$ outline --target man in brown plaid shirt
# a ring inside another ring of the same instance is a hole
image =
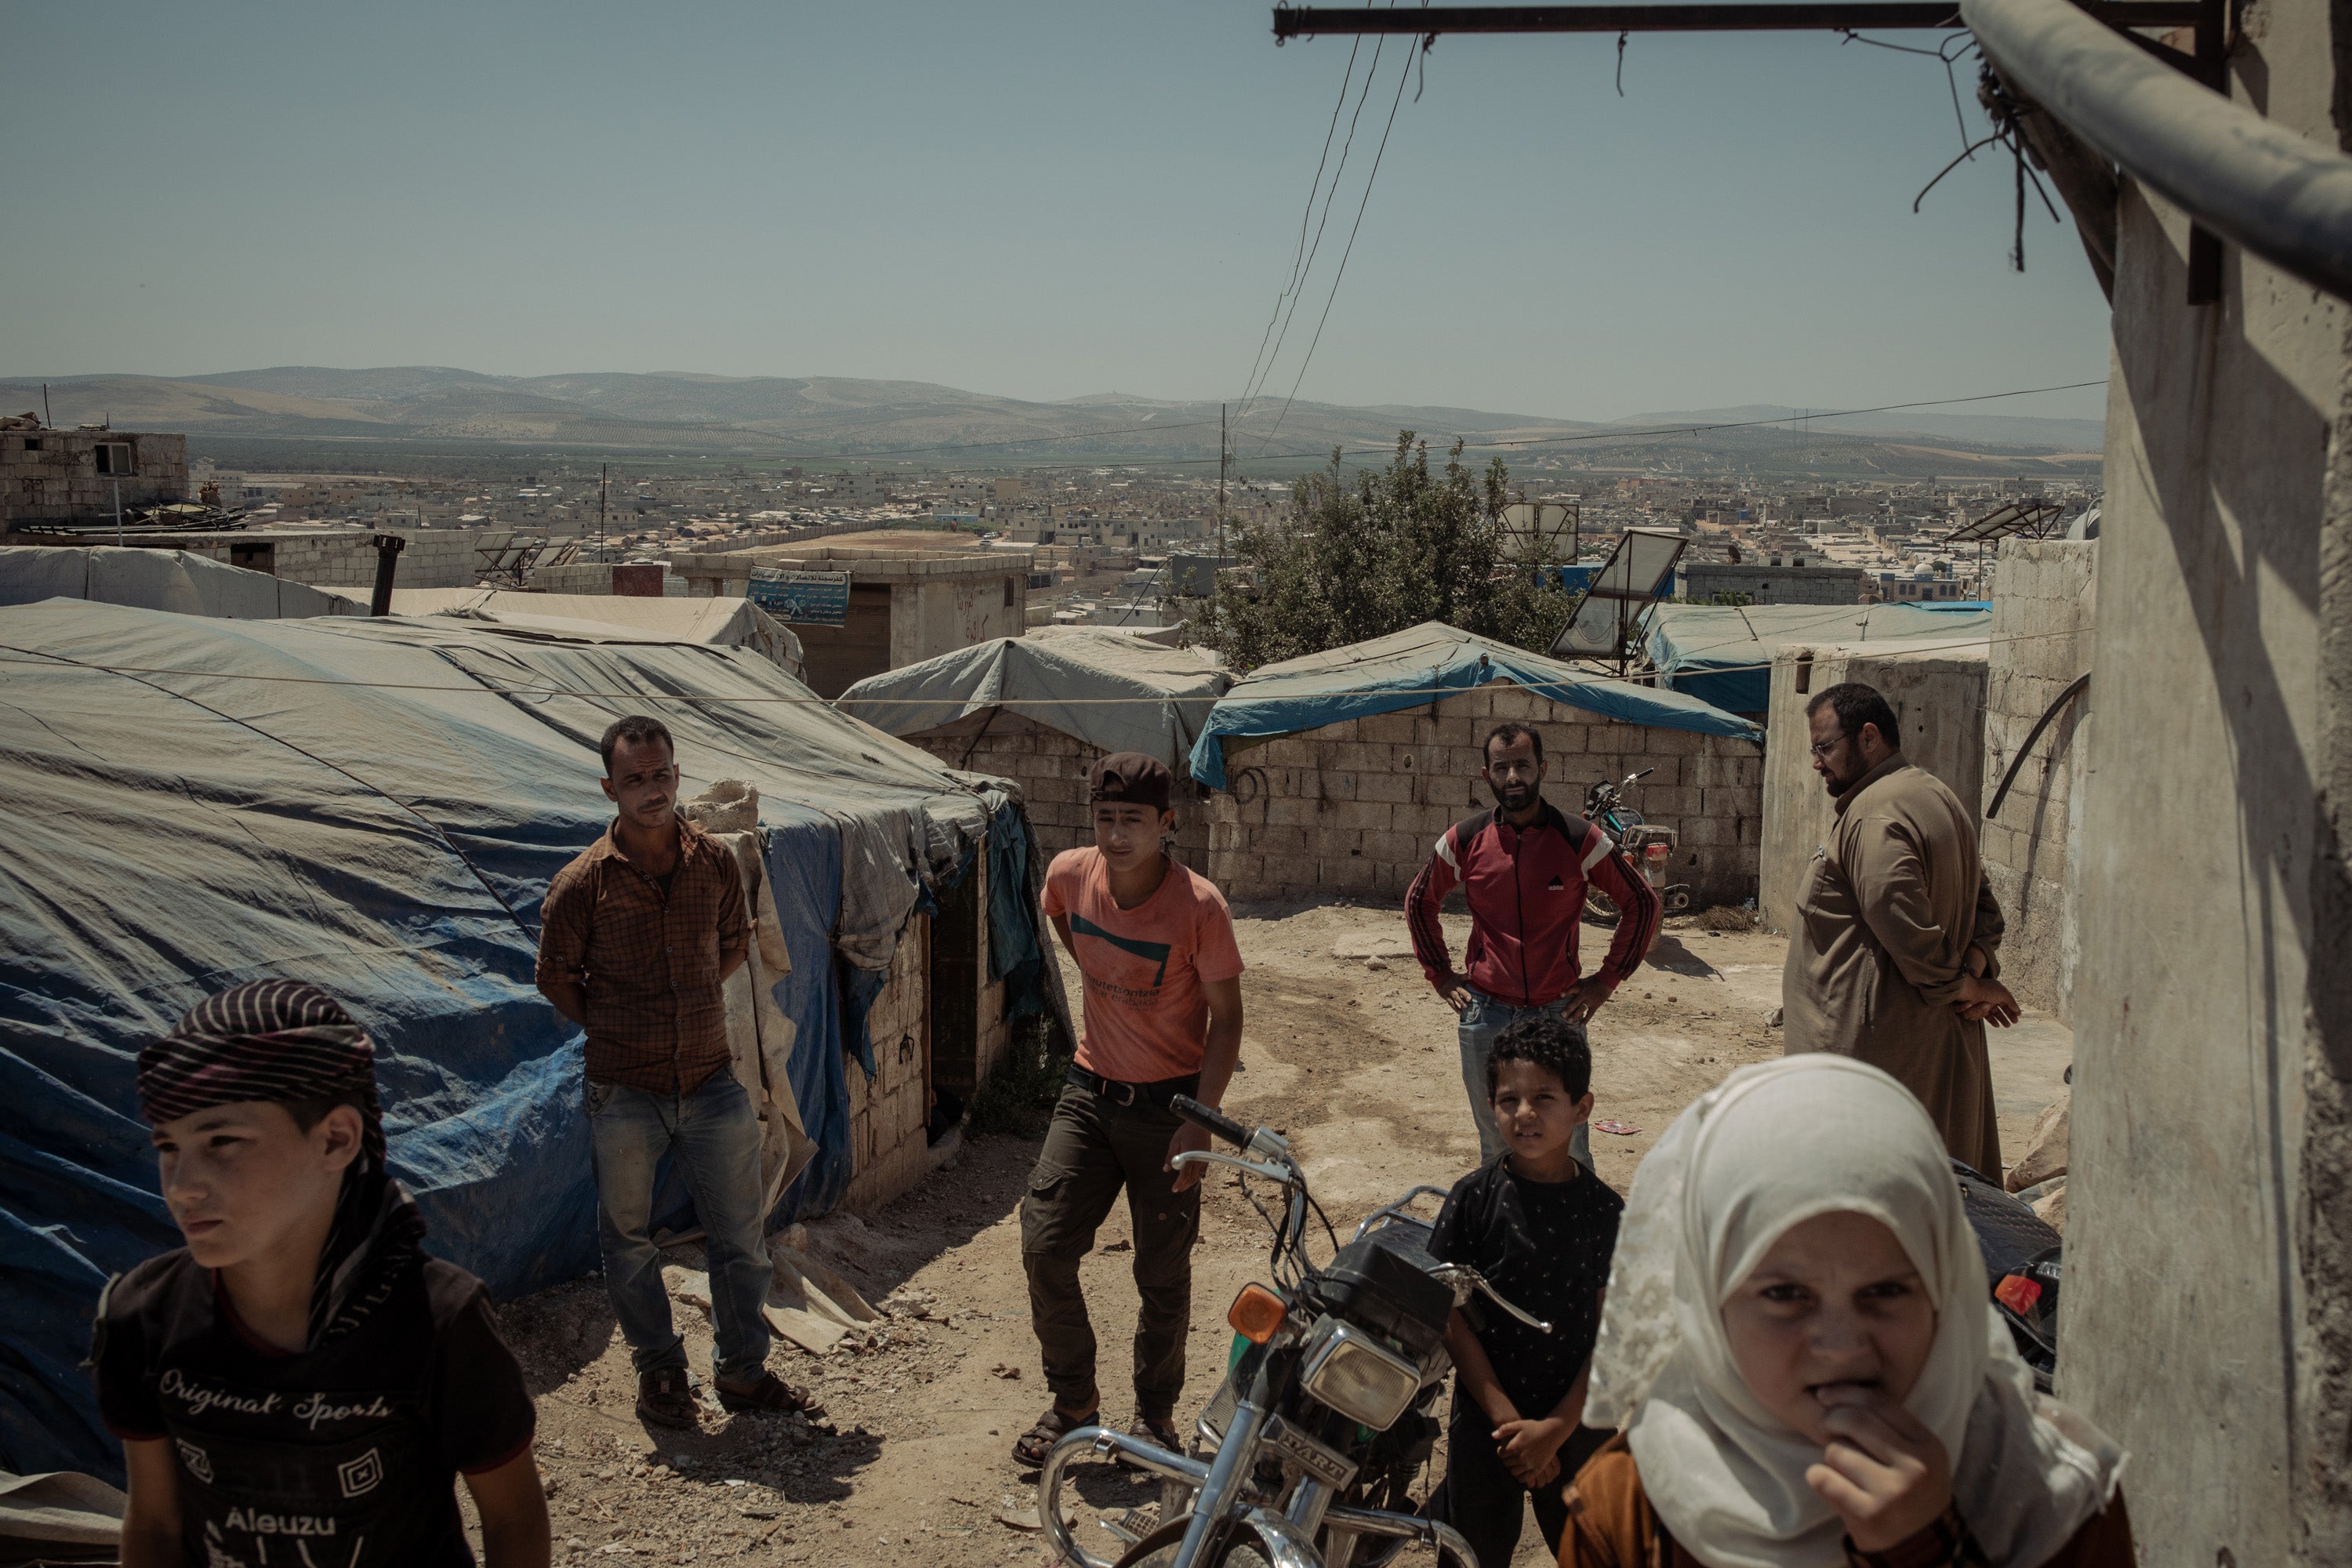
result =
[[[731,853],[676,812],[678,775],[671,736],[658,721],[633,716],[614,722],[603,735],[604,790],[619,812],[607,833],[555,876],[543,905],[536,984],[560,1012],[586,1029],[586,1098],[607,1289],[639,1375],[638,1415],[662,1425],[693,1426],[697,1412],[682,1338],[674,1331],[659,1252],[648,1237],[656,1167],[666,1152],[678,1163],[705,1231],[716,1332],[714,1382],[728,1410],[812,1410],[808,1398],[765,1370],[771,1334],[761,1310],[772,1271],[764,1249],[758,1113],[731,1070],[721,985],[748,955],[745,900]]]

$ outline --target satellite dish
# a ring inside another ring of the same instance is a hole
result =
[[[1554,658],[1599,658],[1617,662],[1622,675],[1630,645],[1648,608],[1664,591],[1688,542],[1681,534],[1659,530],[1630,529],[1624,531],[1590,584],[1549,651]]]

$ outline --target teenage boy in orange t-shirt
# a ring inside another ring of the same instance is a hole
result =
[[[1134,1347],[1135,1434],[1176,1449],[1173,1415],[1183,1383],[1191,1287],[1190,1251],[1198,1233],[1200,1167],[1173,1168],[1176,1153],[1208,1147],[1208,1135],[1169,1109],[1177,1093],[1218,1106],[1238,1058],[1243,1024],[1239,978],[1244,967],[1223,894],[1164,852],[1173,778],[1166,765],[1139,752],[1106,755],[1088,775],[1096,845],[1058,855],[1048,870],[1041,906],[1084,976],[1083,1037],[1022,1205],[1023,1253],[1051,1407],[1014,1446],[1015,1459],[1035,1466],[1063,1434],[1099,1419],[1095,1336],[1078,1283],[1078,1267],[1122,1187],[1128,1193],[1139,1309]]]

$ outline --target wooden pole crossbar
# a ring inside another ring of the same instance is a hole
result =
[[[1958,30],[1964,26],[1957,4],[1928,0],[1768,0],[1755,4],[1608,4],[1434,6],[1419,9],[1391,9],[1278,6],[1272,13],[1276,41],[1321,35],[1685,32],[1772,30]],[[2198,25],[2206,8],[2196,0],[2094,0],[2082,8],[2116,27],[2179,27]]]

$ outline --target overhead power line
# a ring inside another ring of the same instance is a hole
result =
[[[1974,403],[2106,385],[2103,379],[1958,397],[1922,400],[1841,410],[1817,410],[1759,419],[1605,429],[1557,436],[1494,440],[1464,440],[1465,450],[1512,449],[1551,445],[1633,440],[1853,416],[1876,413]],[[1205,427],[1217,422],[1202,420],[1142,426],[950,447],[913,447],[862,454],[730,453],[733,460],[805,461],[1013,446],[1097,437]],[[1042,472],[1110,468],[1194,466],[1220,462],[1220,457],[1145,458],[1122,457],[1026,465]],[[1276,461],[1330,456],[1330,447],[1254,455],[1233,461]],[[1381,442],[1341,447],[1343,455],[1357,456],[1390,451],[1393,443]],[[1841,432],[1842,439],[1868,440],[1875,432]]]
[[[1278,295],[1245,383],[1243,400],[1246,404],[1277,321],[1281,320],[1284,302],[1297,286],[1307,250],[1307,233],[1339,115],[1345,107],[1354,64],[1360,48],[1360,36],[1353,41],[1346,70],[1302,215],[1300,229],[1290,277]]]
[[[1375,55],[1368,68],[1339,162],[1323,198],[1323,207],[1303,268],[1299,270],[1273,348],[1244,396],[1240,417],[1245,417],[1275,368],[1303,292],[1305,281],[1309,277],[1352,146],[1352,142],[1376,74],[1385,40],[1376,45]]]
[[[1280,413],[1261,445],[1270,444],[1285,420],[1309,366],[1333,305],[1373,189],[1405,86],[1414,62],[1412,54],[1408,53],[1400,75],[1399,84],[1354,223],[1329,289],[1315,333]]]

